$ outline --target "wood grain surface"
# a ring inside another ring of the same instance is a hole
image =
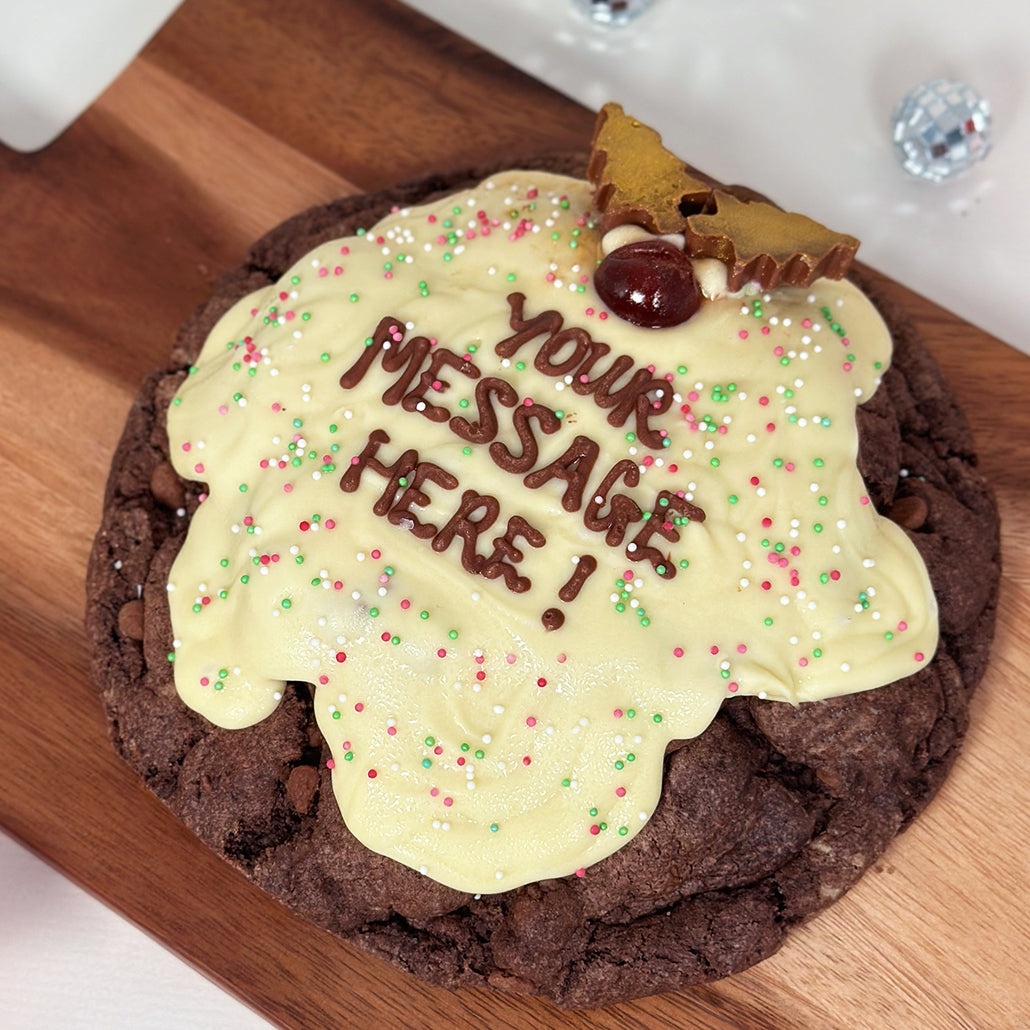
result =
[[[1030,840],[1027,675],[1030,664],[1030,359],[899,286],[889,287],[918,321],[968,414],[1003,516],[1005,574],[993,664],[975,700],[966,747],[940,796],[850,894],[795,934],[779,954],[744,975],[704,988],[585,1013],[561,1013],[543,1002],[469,990],[451,993],[428,987],[311,927],[259,892],[190,835],[138,783],[109,747],[82,630],[85,568],[110,458],[139,379],[164,360],[178,325],[257,235],[303,207],[431,171],[585,145],[594,119],[590,113],[393,1],[189,0],[100,101],[58,141],[34,156],[0,150],[0,499],[6,529],[0,539],[0,825],[273,1021],[287,1027],[369,1026],[379,1028],[700,1028],[716,1030],[959,1028],[993,1030],[1030,1026],[1027,844]]]

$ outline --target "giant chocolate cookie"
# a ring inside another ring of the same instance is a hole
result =
[[[985,667],[992,634],[999,569],[999,538],[994,500],[976,469],[971,440],[942,376],[902,313],[877,300],[894,337],[894,361],[879,391],[859,409],[859,464],[875,507],[905,529],[924,560],[940,607],[940,643],[935,659],[913,675],[886,687],[798,706],[730,695],[705,733],[667,747],[662,797],[651,819],[629,842],[581,876],[550,878],[496,894],[461,892],[367,849],[347,830],[333,797],[326,747],[313,721],[311,686],[294,681],[272,714],[247,729],[221,730],[187,708],[176,693],[169,656],[173,649],[166,584],[204,485],[180,478],[170,464],[165,414],[216,319],[242,296],[275,281],[314,245],[369,227],[393,208],[471,185],[483,176],[472,169],[328,205],[301,214],[269,233],[184,326],[167,368],[152,374],[140,389],[112,465],[101,526],[89,567],[87,622],[99,684],[116,748],[148,785],[194,832],[265,890],[314,922],[436,984],[452,987],[487,983],[506,991],[544,995],[565,1007],[593,1006],[709,981],[744,969],[777,950],[790,928],[843,894],[934,795],[955,758],[966,724],[969,698]],[[533,167],[581,174],[581,157],[542,161]]]

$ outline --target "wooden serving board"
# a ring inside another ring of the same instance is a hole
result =
[[[0,540],[0,825],[276,1023],[290,1027],[343,1026],[358,1019],[373,1027],[648,1028],[697,1027],[709,1030],[999,1028],[1030,1026],[1028,884],[1030,707],[1024,688],[1030,660],[1030,359],[893,283],[889,288],[917,319],[967,411],[1003,516],[1005,576],[992,666],[975,699],[967,745],[941,795],[850,894],[795,934],[777,956],[729,982],[586,1013],[562,1013],[543,1002],[469,990],[451,993],[425,986],[296,919],[207,850],[146,793],[108,745],[82,629],[85,569],[111,455],[139,379],[164,360],[179,323],[206,296],[217,273],[238,263],[248,243],[283,218],[311,204],[438,169],[581,146],[589,139],[593,115],[394,2],[188,0],[161,34],[91,111],[60,140],[36,156],[0,151],[0,500],[6,529]]]

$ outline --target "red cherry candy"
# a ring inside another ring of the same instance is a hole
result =
[[[665,328],[678,325],[690,318],[700,307],[702,295],[694,276],[690,260],[684,251],[669,242],[656,238],[636,241],[614,250],[603,259],[594,274],[594,285],[600,297],[613,313],[632,324],[647,328]]]

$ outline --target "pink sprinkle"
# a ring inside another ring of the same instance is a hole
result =
[[[318,677],[320,685],[325,685],[328,683],[329,679],[327,675],[323,674]]]
[[[748,338],[748,331],[744,329],[741,329],[738,334],[739,338],[743,340]]]
[[[388,735],[392,736],[396,735],[397,730],[395,726],[388,726],[387,731]]]
[[[283,491],[287,493],[292,492],[293,487],[291,483],[287,483],[283,485]]]
[[[717,645],[712,645],[710,649],[710,654],[715,655],[719,653],[719,649]]]
[[[336,663],[342,663],[346,661],[347,657],[346,653],[342,651],[338,651],[335,656]]]
[[[218,410],[220,414],[224,415],[227,414],[228,410],[227,406],[223,404],[219,406]]]
[[[439,796],[439,788],[433,787],[430,791],[430,795],[433,797]]]
[[[676,658],[682,658],[684,654],[684,651],[682,647],[676,647],[673,649],[673,653]]]
[[[370,769],[367,774],[369,779],[374,779],[377,775],[377,771],[374,769]]]
[[[331,770],[335,768],[335,760],[331,758],[326,761],[326,767]]]
[[[444,798],[443,803],[447,807],[451,807],[453,804],[453,798],[449,796]]]
[[[400,602],[400,606],[402,610],[406,610],[410,608],[410,600],[405,599]]]
[[[201,462],[194,465],[194,471],[198,473],[204,473],[204,466]]]
[[[188,442],[186,442],[182,444],[182,450],[186,452],[190,451],[192,445]]]
[[[363,712],[364,708],[363,703],[359,702],[354,705],[354,710],[359,713]]]
[[[807,667],[808,663],[808,659],[805,657],[801,657],[798,662],[799,666],[803,667]]]
[[[626,793],[626,789],[621,786],[617,788],[615,792],[618,797],[624,797]]]
[[[747,646],[743,644],[739,644],[737,647],[737,652],[744,655],[747,651]]]
[[[731,692],[737,692],[739,688],[739,684],[736,682],[730,682],[728,685],[728,690]]]
[[[319,277],[324,277],[328,275],[328,269],[324,267],[320,267],[318,272]]]
[[[446,656],[446,650],[443,648],[439,648],[437,652],[438,657],[442,658]]]
[[[201,686],[208,686],[210,681],[207,676],[201,678],[199,682]]]
[[[563,663],[567,661],[567,657],[564,653],[560,653],[556,659],[558,663]]]
[[[374,559],[378,560],[381,556],[381,551],[378,549],[374,549],[370,552],[370,556]]]
[[[600,828],[596,823],[590,827],[590,834],[597,836],[600,832]]]
[[[859,498],[861,505],[867,505],[871,502],[867,495],[863,495]]]
[[[580,868],[575,871],[575,875],[579,878],[585,878],[585,869]]]
[[[342,581],[336,580],[333,585],[335,590],[340,590],[344,587]]]
[[[517,660],[515,655],[510,653],[506,655],[506,662],[509,664],[514,664]]]
[[[916,662],[923,662],[926,656],[921,652],[917,652],[913,655]]]
[[[537,720],[532,716],[526,718],[526,725],[530,727],[535,727]]]
[[[343,255],[347,255],[350,253],[349,246],[344,245],[340,247],[340,253]]]
[[[613,712],[613,716],[616,718],[622,718],[624,713],[622,709],[617,708]]]
[[[902,621],[898,623],[898,631],[902,632],[906,631],[908,627],[906,621]]]
[[[324,527],[328,530],[335,528],[335,521],[332,519],[328,519],[323,523]]]

